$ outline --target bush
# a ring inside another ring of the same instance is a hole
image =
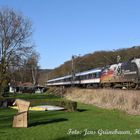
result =
[[[5,108],[9,106],[12,106],[15,100],[14,98],[7,98],[9,99],[0,98],[0,107]]]
[[[61,107],[63,107],[69,111],[72,112],[77,110],[77,102],[71,101],[61,101],[60,104]]]

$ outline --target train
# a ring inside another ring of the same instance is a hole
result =
[[[69,87],[73,86],[82,87],[104,88],[108,88],[106,87],[113,88],[122,88],[127,89],[131,88],[136,89],[140,88],[140,58],[133,58],[126,62],[124,62],[118,63],[105,66],[101,68],[95,68],[90,70],[77,73],[68,75],[61,77],[53,79],[47,80],[46,85],[47,86],[60,86]]]

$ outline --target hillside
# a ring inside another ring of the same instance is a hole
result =
[[[51,73],[51,69],[39,69],[39,77],[38,82],[40,85],[44,85],[48,77],[47,73],[48,74],[50,71]]]
[[[110,51],[98,51],[88,54],[86,54],[83,56],[78,57],[74,59],[74,62],[75,72],[79,72],[95,68],[100,67],[104,67],[104,66],[112,64],[117,63],[117,56],[120,56],[120,60],[121,62],[126,61],[134,57],[140,57],[140,46],[134,46],[130,48],[124,48],[116,50]],[[66,75],[71,74],[72,64],[71,60],[65,62],[61,65],[50,72],[49,71],[48,78],[49,79],[54,78]]]

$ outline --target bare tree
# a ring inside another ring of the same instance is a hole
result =
[[[9,77],[10,79],[9,68],[13,65],[19,65],[19,63],[21,63],[23,59],[27,58],[28,54],[30,54],[32,50],[31,38],[32,34],[32,25],[29,19],[24,17],[22,14],[17,12],[12,9],[6,8],[0,8],[0,89],[1,87],[0,91],[2,94],[2,91],[7,84],[8,82]]]
[[[38,53],[34,51],[28,59],[27,64],[27,68],[30,72],[31,74],[31,78],[34,85],[38,84],[39,70],[38,59],[39,61],[39,54]]]

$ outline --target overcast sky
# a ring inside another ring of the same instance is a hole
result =
[[[57,67],[61,64],[68,60],[70,60],[72,55],[82,55],[96,51],[103,50],[111,50],[130,47],[140,45],[140,0],[0,0],[0,5],[9,7],[22,12],[24,16],[29,17],[33,23],[34,33],[33,39],[36,45],[36,49],[40,54],[40,64],[41,68],[53,68]]]

